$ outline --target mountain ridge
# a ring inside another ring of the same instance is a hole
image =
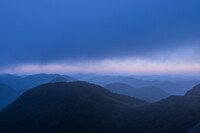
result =
[[[31,133],[36,132],[44,132],[42,133],[51,132],[91,132],[91,133],[95,132],[99,133],[104,132],[121,132],[125,128],[130,127],[121,123],[125,123],[130,120],[125,116],[133,114],[139,111],[136,107],[147,105],[148,103],[144,101],[126,96],[112,93],[102,87],[84,82],[80,81],[74,82],[68,82],[50,83],[38,86],[32,89],[27,90],[26,92],[12,103],[5,108],[0,112],[0,133],[23,133],[27,132]]]
[[[128,84],[123,83],[119,83],[120,82],[116,83],[112,83],[105,86],[104,87],[109,90],[115,93],[122,94],[137,98],[144,100],[148,102],[155,102],[168,97],[169,95],[168,93],[159,88],[155,86],[150,86],[139,88],[135,88]]]
[[[82,81],[78,81],[74,82],[66,82],[50,83],[38,86],[27,91],[13,102],[3,109],[0,113],[0,132],[3,133],[33,133],[37,132],[46,133],[53,133],[58,132],[63,133],[67,132],[74,133],[123,133],[121,132],[130,133],[136,132],[143,133],[180,133],[186,133],[198,124],[200,120],[200,97],[192,96],[170,96],[167,98],[150,104],[142,100],[123,95],[113,93],[106,89],[100,86]]]

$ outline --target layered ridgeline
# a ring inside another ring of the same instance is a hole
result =
[[[21,93],[11,87],[9,86],[4,84],[0,84],[0,110],[2,109],[17,98],[20,94]]]
[[[38,132],[47,133],[54,133],[58,132],[63,133],[70,132],[68,133],[73,133],[75,132],[80,133],[85,132],[83,133],[114,132],[122,132],[125,128],[129,129],[132,125],[126,124],[124,123],[129,123],[129,116],[134,115],[139,112],[138,111],[137,107],[146,105],[147,103],[141,100],[122,95],[112,93],[109,91],[101,87],[96,85],[83,82],[61,82],[57,83],[51,83],[39,86],[35,88],[31,89],[26,92],[14,102],[5,108],[0,114],[0,133],[34,133]]]
[[[171,96],[166,99],[160,101],[145,107],[144,110],[143,115],[140,116],[140,121],[136,130],[136,132],[143,133],[186,133],[194,126],[200,121],[200,98],[195,97],[177,96]]]
[[[122,94],[137,98],[150,102],[155,102],[168,97],[169,95],[168,93],[161,89],[157,87],[153,86],[139,88],[135,88],[130,85],[123,83],[113,83],[109,84],[105,86],[104,87],[112,92],[120,94]]]
[[[111,83],[116,83],[116,82],[128,84],[137,88],[140,88],[150,86],[155,86],[160,88],[165,91],[171,95],[183,95],[190,89],[194,86],[200,83],[200,81],[199,80],[195,80],[179,81],[166,81],[152,80],[148,80],[138,79],[133,77],[127,76],[94,76],[89,79],[85,80],[88,82],[93,83],[103,86],[104,86]]]
[[[107,85],[108,84],[117,82],[124,83],[131,85],[137,88],[140,88],[148,86],[155,86],[162,89],[163,90],[170,94],[175,95],[183,95],[190,89],[194,86],[200,83],[200,81],[198,80],[192,80],[192,79],[185,81],[166,81],[152,80],[148,80],[138,79],[133,77],[127,76],[102,76],[98,75],[74,76],[78,78],[77,79],[67,75],[51,74],[39,74],[24,76],[20,76],[8,74],[0,74],[0,83],[6,84],[18,90],[23,90],[27,89],[32,88],[41,84],[49,83],[50,82],[55,79],[59,77],[61,77],[65,78],[68,82],[80,80],[84,80],[88,82],[97,84],[103,86]]]
[[[11,102],[12,102],[20,95],[28,89],[32,88],[41,84],[52,82],[60,82],[64,81],[67,82],[74,81],[77,79],[67,76],[67,75],[49,74],[39,74],[22,77],[23,76],[19,76],[7,74],[0,74],[0,110],[4,108],[6,106]],[[10,86],[7,86],[8,85]]]
[[[51,82],[51,81],[57,79],[55,78],[63,77],[66,81],[70,82],[72,81],[76,81],[78,80],[74,78],[66,75],[52,74],[39,74],[24,76],[20,76],[8,74],[0,74],[0,83],[6,84],[18,90],[24,90],[32,88],[39,85]]]
[[[69,82],[69,80],[67,78],[60,76],[55,78],[49,83],[51,83],[64,82]]]
[[[198,96],[190,96],[184,95],[186,96],[171,96],[165,99],[155,103],[150,104],[141,109],[143,111],[142,114],[143,115],[139,114],[140,121],[138,121],[136,128],[132,131],[136,132],[141,133],[192,133],[199,133],[200,131],[197,127],[200,126],[200,94],[198,98]],[[194,88],[189,92],[193,93]],[[196,129],[197,130],[192,130],[192,129]]]
[[[57,83],[51,83],[39,86],[29,90],[12,103],[5,108],[0,113],[0,133],[33,133],[37,132],[44,133],[56,133],[54,132],[64,133],[68,132],[73,133],[127,133],[131,133],[135,132],[140,133],[184,133],[188,132],[200,122],[200,97],[196,96],[171,96],[165,99],[155,103],[149,104],[141,100],[118,94],[113,93],[99,86],[83,82],[61,82]]]

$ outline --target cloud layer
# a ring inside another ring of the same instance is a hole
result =
[[[194,56],[198,55],[197,50],[186,48],[188,49],[182,50],[169,51],[162,54],[158,53],[151,57],[152,58],[145,57],[147,58],[140,58],[132,57],[119,59],[119,58],[106,59],[91,61],[87,60],[83,61],[75,61],[71,62],[65,61],[52,63],[38,64],[25,64],[17,65],[12,67],[8,67],[1,69],[2,74],[3,73],[25,74],[46,73],[58,73],[62,74],[73,73],[89,73],[110,74],[114,74],[112,73],[119,74],[196,74],[200,73],[200,63],[196,57]]]
[[[84,1],[76,0],[50,0],[23,0],[13,1],[2,0],[0,3],[0,37],[0,67],[0,72],[21,66],[21,70],[27,64],[36,65],[38,70],[42,71],[41,67],[52,64],[57,65],[65,64],[65,67],[70,66],[70,71],[77,68],[80,62],[85,62],[86,66],[99,66],[99,63],[102,64],[102,70],[98,70],[103,72],[104,68],[108,69],[104,61],[109,60],[117,63],[112,64],[116,65],[121,62],[125,62],[131,59],[131,63],[139,59],[146,62],[158,64],[163,61],[172,62],[180,58],[189,65],[190,60],[197,64],[199,56],[195,50],[199,50],[200,24],[200,7],[199,9],[200,2],[197,0],[190,0],[186,1],[178,0],[170,0],[166,1],[154,0],[133,0],[122,1],[120,0],[88,0]],[[184,57],[178,56],[185,51],[186,53]],[[186,48],[191,50],[189,55],[185,50]],[[169,57],[173,55],[173,60]],[[174,51],[179,52],[177,55]],[[81,70],[78,71],[87,71]]]

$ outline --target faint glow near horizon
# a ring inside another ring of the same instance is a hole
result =
[[[12,67],[2,68],[0,69],[0,73],[23,74],[49,73],[56,73],[60,74],[73,73],[86,73],[109,74],[200,74],[200,70],[199,51],[199,47],[195,47],[198,45],[191,46],[193,45],[186,45],[189,47],[182,47],[171,50],[162,51],[143,57],[129,57],[121,59],[117,58],[97,60],[93,61],[88,61],[90,60],[72,62],[64,61],[58,63],[36,64],[31,63],[29,64],[23,64]]]
[[[102,73],[106,74],[106,73],[127,74],[195,74],[200,73],[200,63],[192,62],[176,61],[172,62],[166,61],[156,61],[141,59],[110,59],[105,59],[107,60],[94,61],[86,62],[88,61],[83,62],[71,63],[58,63],[41,65],[35,64],[23,64],[15,67],[7,68],[3,70],[1,70],[1,73],[23,74],[47,73],[57,73],[61,74],[68,73]]]

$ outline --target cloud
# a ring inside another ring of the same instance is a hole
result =
[[[138,58],[134,57],[118,58],[95,60],[75,61],[71,62],[65,61],[55,63],[39,64],[23,64],[11,67],[4,68],[0,70],[1,73],[27,74],[42,73],[58,73],[62,74],[66,73],[99,73],[108,74],[112,73],[119,74],[195,74],[200,73],[200,62],[194,57],[198,54],[197,51],[199,50],[191,49],[191,47],[182,50],[178,49],[173,51],[167,51],[161,55],[160,53],[155,54],[150,58],[146,57]]]
[[[183,58],[183,60],[194,60],[198,63],[199,54],[193,54],[194,48],[199,49],[198,39],[200,35],[200,10],[199,6],[200,2],[197,0],[184,1],[176,0],[161,1],[155,0],[150,1],[146,0],[142,1],[100,0],[95,1],[89,0],[84,1],[44,0],[31,0],[27,1],[23,0],[9,2],[11,1],[2,0],[0,3],[0,14],[1,18],[0,25],[0,47],[0,70],[11,69],[26,69],[36,69],[41,72],[45,66],[52,70],[57,64],[67,68],[65,71],[81,71],[88,71],[79,67],[79,62],[84,62],[85,66],[97,69],[95,66],[102,65],[107,59],[117,65],[120,62],[131,60],[127,65],[136,60],[139,62],[153,62],[157,63],[169,60],[173,57],[174,59]],[[104,64],[101,69],[109,67]],[[192,50],[182,50],[186,47]],[[181,52],[186,54],[179,55]],[[98,71],[104,71],[99,68]],[[171,57],[165,55],[171,55]]]
[[[190,64],[185,63],[181,63],[161,62],[155,62],[144,60],[105,60],[103,61],[102,61],[90,64],[91,63],[84,63],[80,65],[79,63],[75,64],[76,65],[66,64],[48,64],[44,65],[28,64],[16,66],[17,67],[7,68],[0,71],[3,73],[24,74],[45,73],[59,73],[63,74],[72,73],[100,73],[107,74],[111,73],[120,74],[195,74],[200,73],[200,63],[188,63]]]

